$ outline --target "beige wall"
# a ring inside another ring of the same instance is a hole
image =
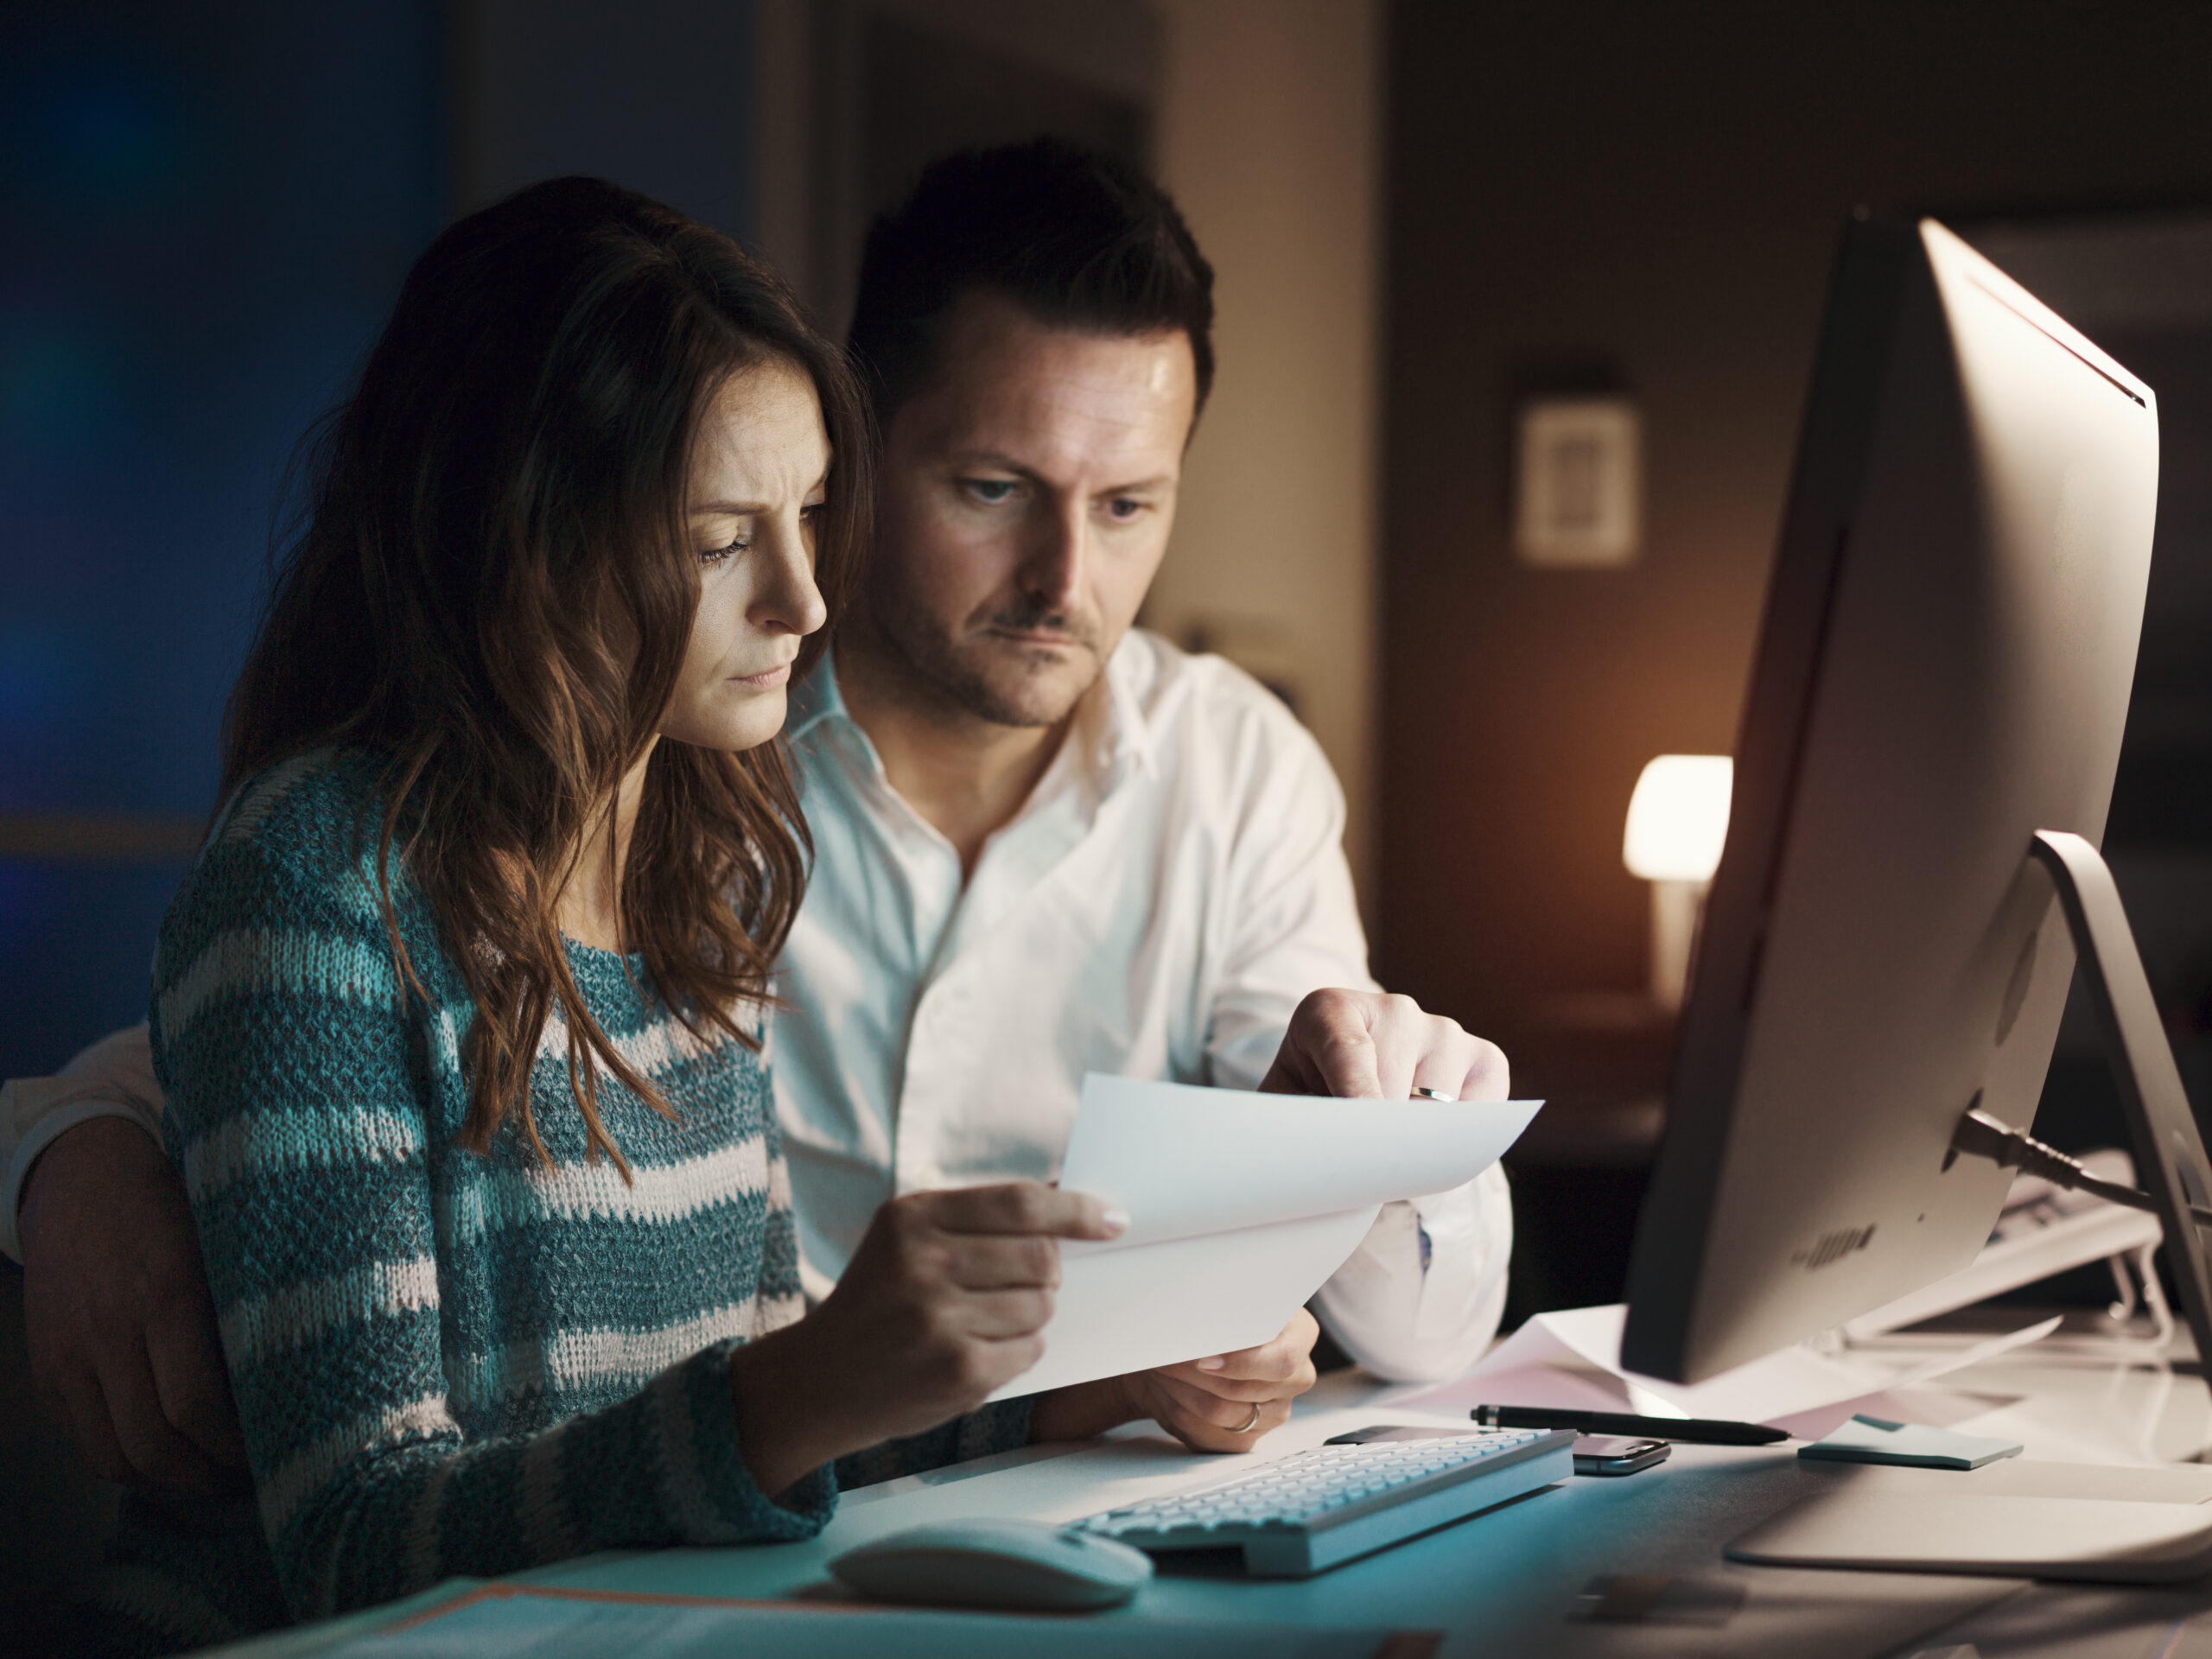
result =
[[[1370,810],[1375,610],[1375,462],[1381,8],[1376,0],[1154,0],[1166,35],[1158,127],[1158,167],[1217,271],[1218,381],[1190,455],[1174,541],[1147,607],[1147,622],[1175,638],[1200,627],[1230,653],[1294,684],[1301,712],[1342,779],[1351,810],[1347,843],[1365,902],[1372,890]]]

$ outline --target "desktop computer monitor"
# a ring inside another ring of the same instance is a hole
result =
[[[1999,1213],[2010,1172],[1949,1149],[1970,1106],[2019,1128],[2031,1124],[2075,959],[2050,876],[2027,855],[2038,830],[2101,838],[2126,715],[2152,550],[2158,462],[2157,407],[2152,390],[1939,224],[1859,220],[1847,228],[1837,267],[1737,752],[1732,811],[1682,1014],[1665,1135],[1641,1217],[1629,1275],[1624,1364],[1657,1377],[1694,1382],[1843,1323],[1969,1263]]]

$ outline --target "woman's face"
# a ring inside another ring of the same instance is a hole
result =
[[[823,627],[828,613],[814,579],[814,516],[823,503],[830,452],[817,394],[805,372],[786,362],[774,361],[731,376],[701,423],[692,461],[687,521],[691,547],[701,565],[701,598],[678,683],[658,731],[666,738],[707,748],[735,752],[768,741],[785,723],[787,682],[803,636]]]

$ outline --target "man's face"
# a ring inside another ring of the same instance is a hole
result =
[[[1046,326],[997,297],[969,296],[947,318],[934,383],[900,408],[889,423],[878,492],[877,538],[868,579],[871,613],[893,648],[950,704],[996,725],[1044,726],[1059,722],[1095,681],[1136,613],[1168,543],[1184,449],[1197,406],[1194,357],[1186,334],[1098,335]]]

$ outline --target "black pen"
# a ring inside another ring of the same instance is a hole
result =
[[[1790,1438],[1787,1430],[1755,1424],[1721,1421],[1668,1418],[1581,1410],[1478,1405],[1469,1414],[1478,1426],[1509,1428],[1570,1428],[1583,1433],[1650,1438],[1694,1444],[1755,1446],[1772,1444]]]

